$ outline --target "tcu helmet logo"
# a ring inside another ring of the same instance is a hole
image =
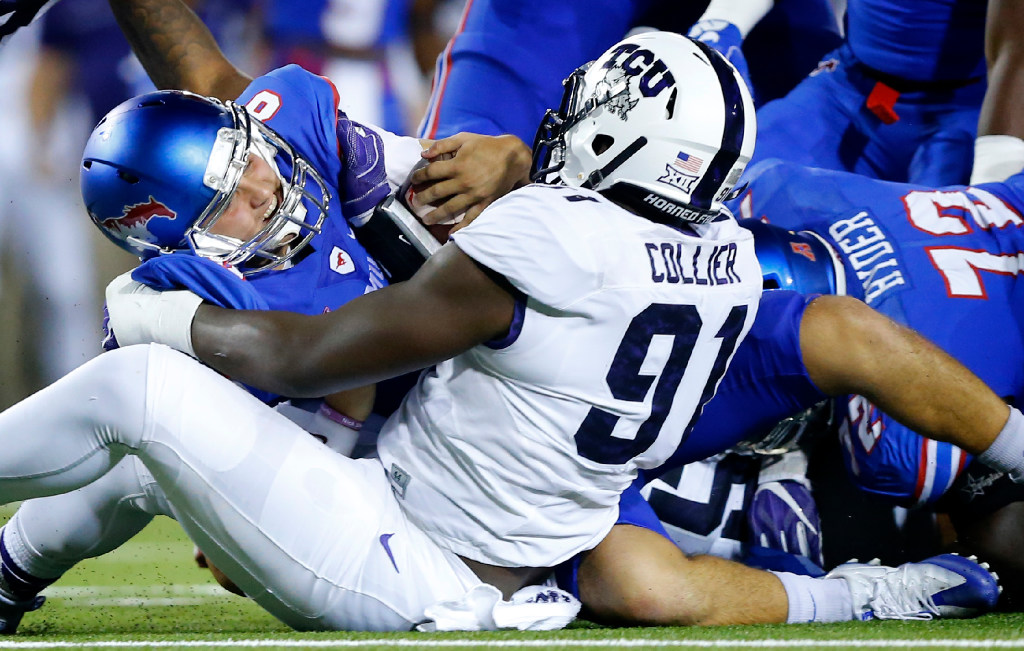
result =
[[[639,90],[644,97],[654,97],[658,95],[664,90],[675,85],[674,77],[664,62],[656,57],[652,52],[633,43],[623,43],[615,48],[608,59],[603,65],[603,69],[609,70],[609,76],[612,70],[617,68],[622,70],[625,76],[634,77],[639,76]]]
[[[148,232],[148,223],[154,219],[161,219],[174,220],[177,216],[175,212],[150,195],[147,202],[123,206],[122,216],[104,219],[99,224],[105,229],[113,233],[125,236]]]

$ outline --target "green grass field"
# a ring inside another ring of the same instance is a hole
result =
[[[114,553],[82,564],[46,592],[50,599],[41,610],[27,615],[16,637],[0,639],[0,648],[66,649],[117,648],[349,648],[372,649],[414,648],[502,649],[671,648],[749,647],[857,649],[870,648],[1024,648],[1024,615],[991,615],[968,621],[900,622],[875,622],[832,625],[769,626],[706,628],[605,629],[580,623],[567,630],[549,633],[522,633],[516,632],[441,634],[294,633],[244,599],[223,592],[191,561],[191,545],[173,521],[160,517],[136,539]]]

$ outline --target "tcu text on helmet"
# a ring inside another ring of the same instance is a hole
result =
[[[609,57],[601,68],[606,69],[618,66],[629,76],[641,76],[639,83],[639,89],[644,97],[655,97],[665,89],[675,85],[674,77],[662,60],[658,58],[649,50],[640,47],[634,43],[622,43],[612,50]]]

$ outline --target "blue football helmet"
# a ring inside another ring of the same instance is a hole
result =
[[[113,243],[145,260],[164,253],[190,252],[236,267],[245,274],[271,269],[293,257],[320,231],[332,196],[323,179],[285,140],[238,105],[182,91],[156,91],[125,101],[106,115],[92,132],[84,151],[81,172],[81,193],[90,218]],[[209,232],[230,203],[251,155],[261,156],[276,172],[282,184],[282,197],[277,209],[259,232],[246,241]]]
[[[847,289],[845,268],[832,246],[811,230],[795,232],[754,219],[739,219],[739,223],[753,233],[756,255],[761,266],[765,289],[784,289],[796,291],[803,294],[846,294]]]

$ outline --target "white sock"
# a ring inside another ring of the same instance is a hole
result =
[[[852,599],[846,579],[837,578],[833,579],[817,578],[790,573],[771,572],[780,579],[786,592],[789,605],[787,623],[831,622],[848,621],[854,619]]]
[[[977,456],[978,460],[991,468],[1010,474],[1014,481],[1024,480],[1024,415],[1016,408],[1011,406],[1008,420],[989,448]]]
[[[753,28],[773,7],[774,0],[712,0],[699,20],[724,20],[737,26],[744,39]]]

